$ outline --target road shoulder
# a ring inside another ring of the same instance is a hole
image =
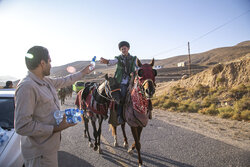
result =
[[[247,151],[250,151],[250,123],[241,121],[223,119],[218,117],[203,115],[196,113],[183,113],[171,112],[157,109],[153,109],[153,117],[159,120],[161,120],[173,125],[184,128],[189,130],[194,131],[205,136],[218,140]]]

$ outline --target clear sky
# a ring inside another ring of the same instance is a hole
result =
[[[117,46],[120,41],[125,40],[129,42],[131,46],[130,53],[141,59],[162,59],[180,55],[187,54],[187,42],[190,41],[191,53],[197,53],[204,52],[217,47],[231,46],[243,41],[250,40],[250,0],[125,0],[21,0],[0,0],[0,55],[1,59],[0,72],[0,76],[8,75],[20,78],[26,75],[27,70],[25,65],[24,58],[25,54],[29,48],[35,45],[40,45],[48,48],[52,59],[52,66],[57,66],[62,65],[76,61],[89,60],[95,55],[98,61],[100,57],[111,59],[120,53]]]

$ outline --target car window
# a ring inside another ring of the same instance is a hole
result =
[[[76,86],[84,86],[84,82],[78,82],[77,81]]]
[[[0,97],[0,126],[4,129],[9,129],[14,128],[14,108],[15,110],[14,98],[12,97],[8,97],[10,98],[6,97]]]

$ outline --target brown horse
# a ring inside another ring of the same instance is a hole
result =
[[[139,68],[139,69],[132,79],[131,78],[132,82],[130,82],[129,91],[126,98],[126,102],[124,108],[125,119],[128,124],[131,128],[131,130],[135,142],[128,151],[130,154],[136,148],[138,155],[138,159],[139,167],[143,166],[142,165],[141,153],[140,152],[141,146],[140,142],[141,134],[143,127],[146,127],[152,108],[151,100],[150,100],[153,96],[155,92],[155,76],[157,75],[157,71],[151,68],[154,66],[154,60],[153,58],[150,64],[141,64],[140,60],[138,58],[137,60],[137,64]]]
[[[89,140],[89,144],[90,148],[92,146],[91,139],[89,134],[88,123],[90,119],[93,129],[93,134],[95,139],[94,150],[99,152],[100,153],[101,153],[100,142],[101,132],[101,128],[103,120],[107,118],[108,109],[112,100],[119,104],[121,97],[119,85],[114,78],[110,77],[109,78],[107,74],[105,76],[105,80],[100,86],[96,83],[91,83],[85,84],[85,88],[82,90],[78,92],[76,101],[75,103],[78,107],[79,108],[84,110],[84,116],[83,114],[85,127],[84,133],[86,137],[88,135]],[[99,126],[97,130],[96,124],[96,120],[98,120],[99,124]]]
[[[61,105],[63,105],[65,103],[66,95],[66,89],[64,88],[62,88],[58,90],[58,96],[61,101]]]

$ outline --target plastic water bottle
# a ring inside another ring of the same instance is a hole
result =
[[[5,130],[0,127],[0,146],[2,146],[4,142],[8,140],[9,139],[9,135],[8,137],[5,131]]]
[[[66,117],[66,121],[69,123],[74,123],[74,124],[82,121],[82,117],[81,114],[82,114],[81,110],[77,109],[66,109],[65,111]]]
[[[82,121],[83,110],[82,110],[71,108],[67,109],[66,109],[63,111],[58,110],[54,112],[54,117],[56,120],[57,125],[59,125],[63,118],[64,113],[66,116],[66,121],[69,123],[73,123],[75,124]]]
[[[90,64],[93,65],[88,68],[91,70],[93,70],[95,67],[96,56],[94,56],[91,61]]]
[[[54,117],[56,120],[57,125],[59,125],[62,120],[63,120],[63,116],[65,113],[65,111],[62,111],[58,110],[54,112]]]

